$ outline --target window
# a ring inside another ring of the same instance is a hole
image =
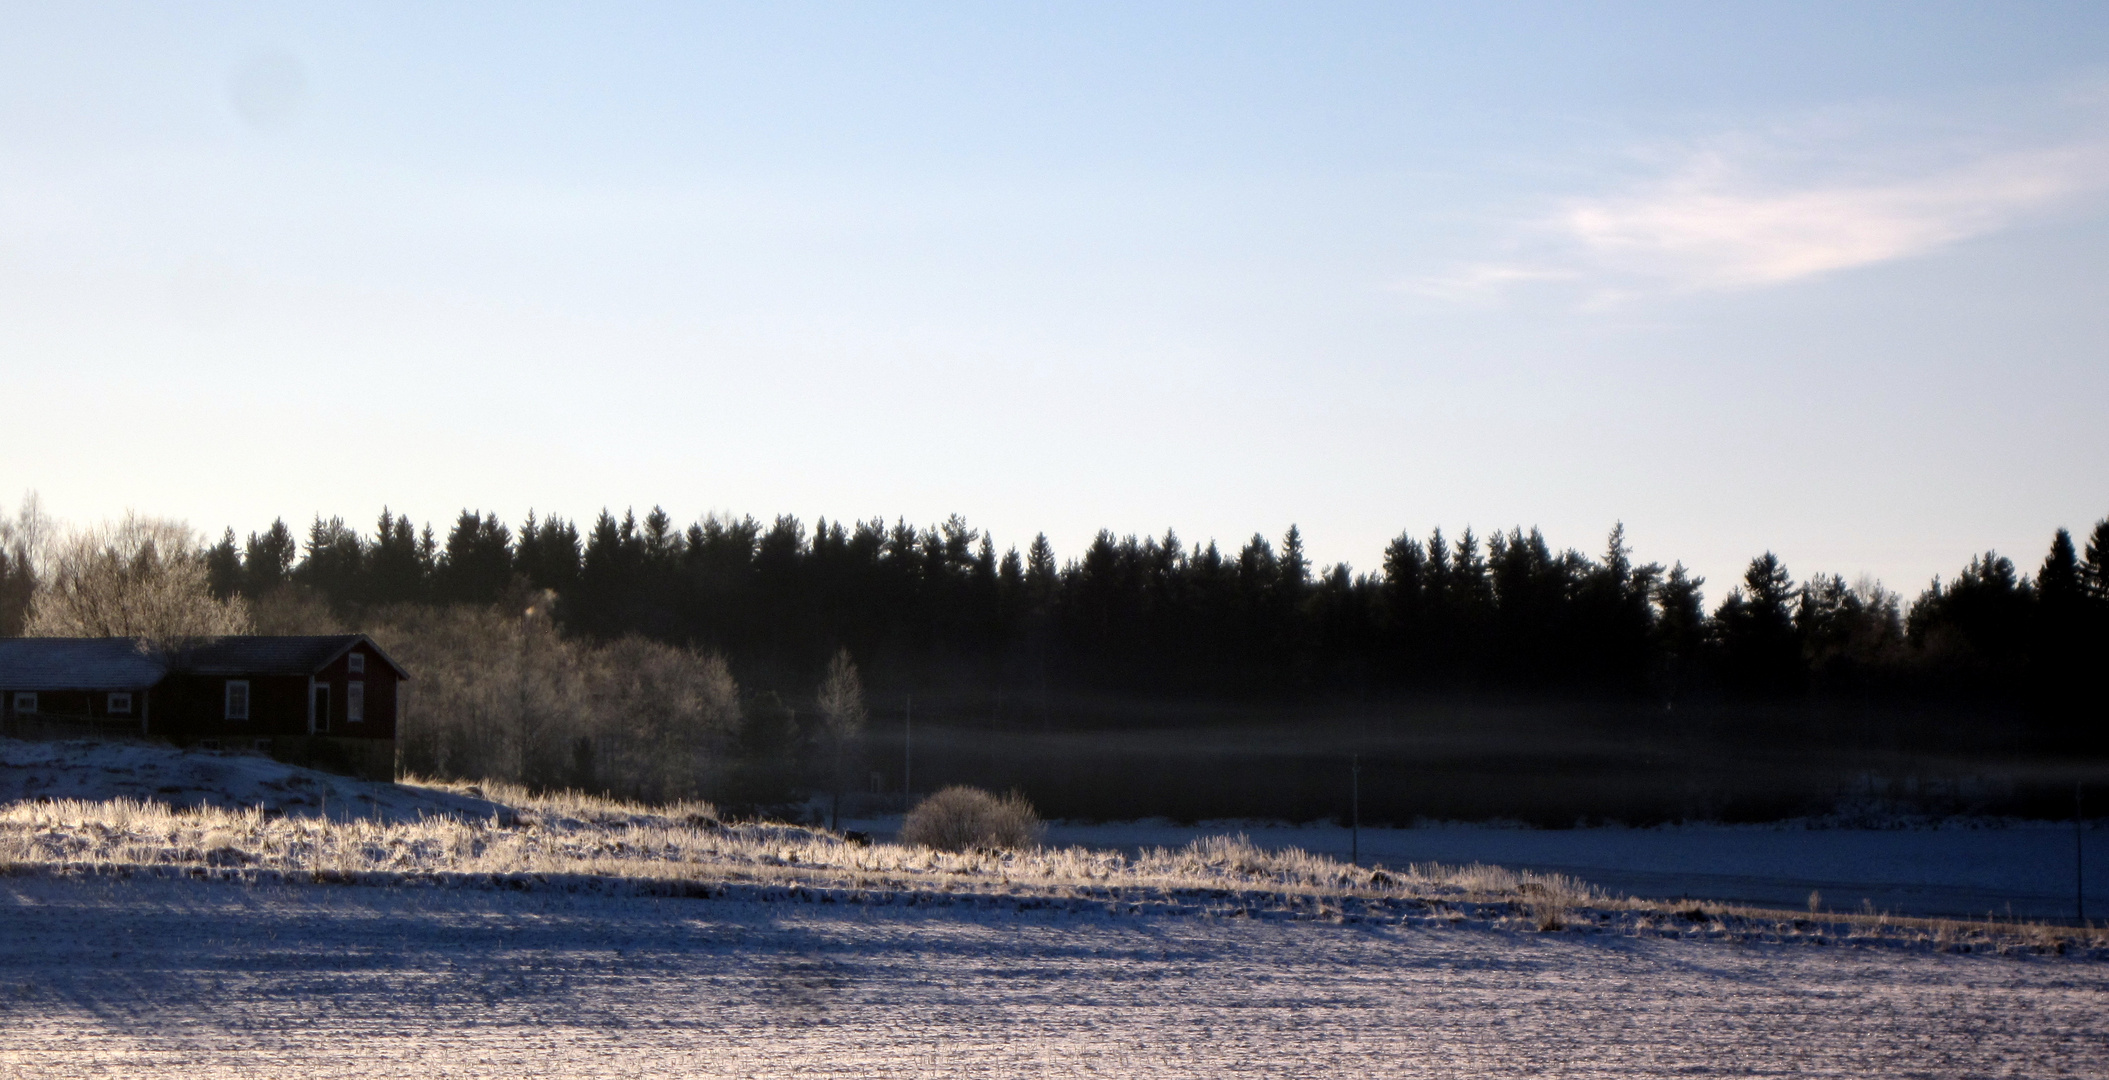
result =
[[[347,722],[354,723],[364,722],[364,682],[355,680],[347,683],[346,703],[347,707]]]
[[[38,697],[36,692],[16,692],[13,698],[13,709],[18,714],[34,714],[38,712]]]
[[[330,687],[326,684],[318,684],[313,687],[313,709],[311,730],[315,732],[327,732],[330,728],[332,720]]]
[[[132,694],[128,692],[113,692],[108,695],[107,702],[107,713],[111,715],[129,715],[132,710]]]
[[[250,717],[250,687],[248,682],[243,680],[229,680],[225,687],[225,719],[229,721],[247,721]]]
[[[348,672],[352,674],[363,674],[365,670],[365,654],[353,651],[347,658]]]

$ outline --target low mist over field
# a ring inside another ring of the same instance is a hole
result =
[[[880,807],[915,781],[914,719],[920,706],[922,791],[955,782],[1021,789],[1058,817],[1340,819],[1359,812],[1375,823],[1503,818],[1556,826],[1582,821],[1752,820],[1841,813],[2071,815],[2073,782],[2098,779],[2109,736],[2097,659],[2109,648],[2109,519],[2054,535],[2030,572],[1989,551],[1910,598],[1835,575],[1801,581],[1768,552],[1713,601],[1682,565],[1634,564],[1621,529],[1594,556],[1553,546],[1537,531],[1396,538],[1378,574],[1311,565],[1297,531],[1237,547],[1107,534],[1067,559],[1039,535],[1020,553],[954,517],[938,526],[710,517],[681,528],[657,508],[641,519],[604,513],[590,527],[529,515],[517,531],[492,515],[466,511],[443,533],[385,512],[371,534],[318,518],[300,540],[283,522],[209,545],[181,526],[161,525],[169,575],[185,574],[199,611],[267,633],[367,632],[419,673],[399,741],[403,767],[423,774],[573,788],[650,799],[695,797],[779,813],[815,796]],[[49,634],[57,612],[86,606],[96,539],[61,542],[31,504],[10,527],[7,628]],[[823,683],[832,662],[855,694],[829,705]],[[1343,790],[1352,762],[1368,771],[1358,809]],[[120,528],[105,557],[128,559]]]

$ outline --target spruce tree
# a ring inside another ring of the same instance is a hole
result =
[[[2099,692],[2088,675],[2095,652],[2089,639],[2094,637],[2080,560],[2067,529],[2059,528],[2036,578],[2036,610],[2027,675],[2039,726],[2052,744],[2080,749],[2093,741],[2087,722],[2090,717],[2089,698]]]
[[[311,526],[302,563],[291,572],[293,579],[318,591],[337,607],[362,603],[365,599],[365,546],[356,532],[347,527],[341,517],[322,518],[318,513]]]
[[[1024,579],[1026,600],[1029,610],[1045,613],[1052,604],[1057,585],[1057,568],[1054,550],[1044,533],[1038,533],[1029,547],[1025,562]]]
[[[221,541],[206,552],[206,566],[210,591],[213,598],[224,601],[240,591],[241,565],[234,530],[229,526],[224,532]]]
[[[1279,561],[1278,581],[1286,599],[1292,603],[1299,602],[1311,583],[1311,569],[1299,528],[1292,523],[1284,536]]]
[[[1692,685],[1698,678],[1707,629],[1703,592],[1704,578],[1691,573],[1678,561],[1655,588],[1655,687],[1666,703]]]
[[[419,555],[416,536],[407,517],[396,517],[385,507],[376,525],[375,539],[370,547],[368,556],[369,598],[376,603],[392,603],[418,601],[426,598],[428,585]]]
[[[2082,590],[2089,599],[2101,604],[2109,604],[2109,517],[2096,524],[2085,547],[2084,560],[2080,567],[2079,577]]]
[[[494,514],[488,515],[464,509],[448,536],[438,570],[441,598],[455,602],[486,604],[496,602],[510,583],[513,571],[511,533]]]
[[[2068,530],[2061,527],[2056,530],[2051,547],[2036,578],[2039,597],[2047,607],[2062,607],[2080,602],[2084,589],[2080,562]]]
[[[269,594],[287,581],[298,558],[298,543],[282,518],[277,518],[264,534],[250,533],[247,539],[242,561],[242,591],[253,599]]]

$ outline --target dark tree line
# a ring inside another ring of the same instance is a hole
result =
[[[707,518],[681,529],[659,508],[643,517],[603,513],[583,531],[564,518],[528,516],[516,533],[494,515],[464,510],[444,538],[384,510],[371,536],[318,518],[300,543],[281,521],[238,544],[231,529],[211,555],[216,590],[260,596],[287,585],[311,590],[341,610],[401,602],[490,604],[528,589],[553,591],[565,633],[599,641],[635,635],[724,653],[747,686],[806,686],[839,648],[855,654],[878,689],[967,689],[1026,710],[1069,695],[1356,700],[1406,691],[1595,696],[1669,702],[1694,696],[1777,701],[1817,695],[1932,696],[2029,706],[2060,741],[2100,734],[2109,638],[2109,519],[2097,524],[2082,546],[2061,529],[2033,576],[1990,551],[1913,600],[1831,575],[1798,582],[1772,553],[1758,557],[1721,603],[1708,610],[1700,579],[1680,565],[1634,564],[1620,526],[1597,555],[1552,547],[1538,530],[1397,537],[1376,574],[1312,565],[1294,526],[1277,543],[1257,534],[1236,549],[1101,532],[1079,556],[1061,563],[1042,534],[1021,555],[955,517],[927,529],[901,522]]]

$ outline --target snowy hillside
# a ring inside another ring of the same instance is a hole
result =
[[[470,795],[424,787],[372,783],[331,773],[287,765],[260,754],[182,749],[160,742],[75,740],[46,742],[0,739],[0,804],[28,800],[68,799],[98,802],[122,798],[177,807],[207,807],[225,810],[261,808],[271,814],[412,821],[433,814],[487,818],[504,810],[496,803]]]

